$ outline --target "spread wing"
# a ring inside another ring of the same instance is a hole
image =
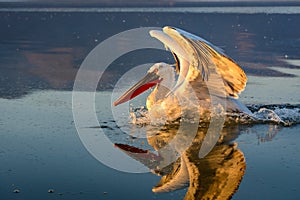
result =
[[[206,85],[213,90],[225,90],[224,92],[226,96],[230,96],[238,99],[238,94],[242,92],[245,88],[247,80],[246,74],[238,64],[230,58],[219,48],[200,37],[177,28],[168,27],[164,27],[162,33],[153,34],[151,35],[164,43],[171,51],[177,63],[177,69],[188,81],[192,82],[196,80],[201,82],[200,85]],[[220,87],[220,80],[223,82],[222,89]],[[168,40],[163,38],[168,37]]]

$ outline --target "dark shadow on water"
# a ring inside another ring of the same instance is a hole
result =
[[[72,90],[73,83],[78,69],[86,56],[100,42],[113,35],[129,29],[141,27],[161,27],[169,25],[181,28],[201,36],[224,49],[228,55],[241,64],[248,75],[279,77],[292,77],[295,75],[280,72],[271,67],[276,66],[294,68],[300,68],[283,62],[286,58],[299,59],[299,53],[300,42],[299,38],[300,30],[298,24],[300,16],[292,14],[287,15],[277,14],[257,14],[177,13],[115,13],[105,12],[101,13],[43,12],[0,12],[0,86],[0,98],[19,98],[35,90],[51,89],[58,90]],[[150,50],[133,52],[118,59],[108,68],[99,84],[98,90],[111,90],[118,79],[126,70],[142,63],[162,61],[173,63],[170,53],[163,54]]]

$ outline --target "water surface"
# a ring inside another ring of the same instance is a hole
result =
[[[0,156],[1,160],[0,175],[0,194],[3,199],[148,199],[183,199],[188,189],[183,189],[172,192],[157,194],[150,191],[159,181],[161,177],[151,173],[139,174],[130,174],[114,170],[102,164],[91,156],[80,141],[74,123],[72,113],[72,88],[76,73],[83,60],[92,49],[103,40],[117,33],[133,28],[171,25],[196,33],[224,49],[226,53],[242,65],[249,78],[248,86],[241,96],[241,101],[249,105],[282,105],[287,110],[289,104],[299,108],[300,98],[299,92],[300,74],[300,29],[298,25],[300,18],[298,7],[248,9],[250,8],[229,8],[192,9],[188,10],[177,8],[171,12],[167,9],[149,10],[126,8],[121,12],[108,9],[73,10],[63,9],[58,10],[10,9],[0,9],[0,105],[2,114],[0,118]],[[245,156],[246,168],[242,181],[232,199],[299,199],[299,192],[297,182],[300,178],[299,144],[299,125],[288,127],[272,124],[256,124],[240,128],[233,139]],[[173,62],[171,54],[149,50],[132,52],[118,59],[109,67],[99,84],[96,97],[98,119],[107,136],[115,143],[129,144],[138,148],[151,149],[150,145],[123,133],[115,124],[111,112],[111,92],[119,77],[128,70],[139,64],[160,61]],[[288,116],[299,116],[299,109],[293,112],[287,111]],[[48,189],[54,189],[55,193],[48,193]],[[14,193],[14,189],[19,189],[21,193]]]

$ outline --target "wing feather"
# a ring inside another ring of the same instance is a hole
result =
[[[204,39],[200,37],[179,29],[170,27],[166,27],[162,30],[171,37],[186,51],[189,56],[189,61],[190,65],[189,70],[197,70],[201,76],[203,81],[207,81],[211,78],[213,78],[212,73],[216,73],[220,76],[223,81],[227,96],[238,98],[238,94],[239,94],[245,89],[247,81],[247,77],[245,73],[241,67],[233,60],[226,55],[222,50]],[[196,77],[185,77],[190,81],[194,81],[190,79],[196,79]],[[188,73],[191,74],[196,74],[194,73]],[[197,78],[198,82],[200,80]]]

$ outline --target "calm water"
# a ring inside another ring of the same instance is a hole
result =
[[[114,170],[97,161],[86,149],[78,137],[72,114],[72,88],[77,71],[87,54],[103,40],[122,31],[139,27],[159,27],[170,25],[181,28],[200,35],[225,50],[227,54],[241,64],[249,77],[247,88],[241,95],[241,101],[252,106],[272,104],[282,107],[278,111],[282,116],[299,122],[300,44],[299,7],[283,8],[238,8],[192,9],[189,13],[186,8],[169,11],[163,8],[158,11],[132,8],[120,10],[90,9],[77,10],[71,9],[20,9],[0,9],[0,106],[2,114],[0,118],[0,193],[1,199],[183,199],[188,188],[166,193],[155,194],[150,190],[159,182],[161,177],[150,173],[127,173]],[[271,124],[252,125],[235,127],[229,131],[231,140],[237,143],[240,151],[244,153],[246,169],[240,185],[232,199],[299,199],[300,160],[298,155],[300,124],[287,127]],[[143,149],[151,149],[145,139],[136,139],[125,134],[115,125],[111,110],[111,91],[121,75],[135,66],[143,63],[160,61],[173,62],[170,54],[158,52],[154,50],[132,52],[121,57],[111,64],[100,81],[96,98],[98,120],[107,137],[114,143],[128,144]],[[97,124],[84,127],[97,131]],[[48,193],[48,189],[54,189],[55,193]],[[125,123],[126,128],[133,128]],[[21,193],[14,193],[17,188]],[[293,105],[291,109],[286,104]],[[137,132],[139,127],[133,127]]]

